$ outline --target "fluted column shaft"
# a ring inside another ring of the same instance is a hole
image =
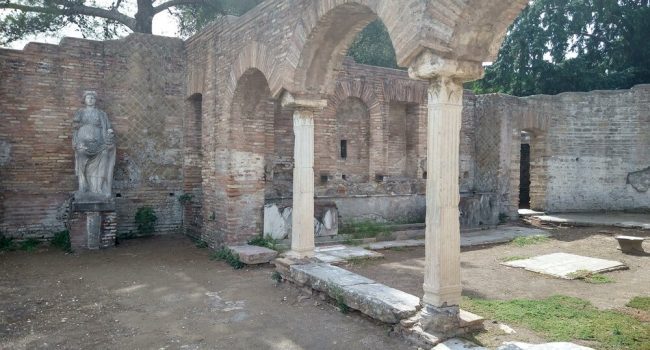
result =
[[[310,257],[314,255],[314,168],[314,111],[307,109],[295,109],[293,116],[293,121],[295,138],[294,149],[293,194],[292,228],[291,251],[292,255],[299,257]]]

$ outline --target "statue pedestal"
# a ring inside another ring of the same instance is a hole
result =
[[[117,216],[115,210],[115,203],[111,200],[105,199],[101,201],[93,200],[86,200],[75,198],[72,204],[72,216],[70,222],[70,238],[73,249],[82,250],[86,249],[93,250],[115,246],[115,242],[117,227]]]

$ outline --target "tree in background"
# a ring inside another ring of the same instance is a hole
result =
[[[486,69],[485,79],[469,84],[476,93],[500,92],[520,96],[536,94],[555,94],[566,91],[587,91],[597,89],[624,89],[640,83],[650,83],[650,4],[650,0],[533,0],[512,25],[494,64]]]
[[[357,63],[365,64],[390,68],[399,68],[397,64],[395,51],[389,34],[385,26],[381,20],[377,19],[369,24],[363,31],[358,34],[348,51],[348,55],[354,58]]]
[[[238,13],[238,9],[255,6],[260,0],[109,0],[105,1],[85,0],[0,0],[0,44],[5,44],[22,39],[27,36],[41,34],[54,35],[70,24],[77,26],[84,37],[96,39],[111,39],[129,32],[152,33],[152,24],[154,16],[167,10],[178,17],[182,28],[197,28],[196,19],[189,16],[198,8],[207,13],[211,13],[212,18],[222,14]]]

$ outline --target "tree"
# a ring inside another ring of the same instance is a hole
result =
[[[650,0],[533,0],[511,26],[495,63],[486,70],[485,79],[469,85],[476,93],[499,92],[520,96],[536,94],[554,94],[566,91],[587,91],[597,89],[619,89],[628,88],[636,84],[650,82],[650,41],[646,38],[650,30]]]
[[[153,17],[161,12],[200,6],[209,9],[214,13],[223,13],[222,0],[137,0],[135,4],[131,0],[113,0],[110,5],[103,6],[93,0],[0,0],[0,11],[6,13],[0,19],[0,27],[3,31],[0,35],[0,43],[6,44],[29,35],[44,33],[53,34],[59,31],[68,24],[74,24],[79,28],[85,37],[110,39],[116,36],[120,30],[151,34]],[[135,5],[135,13],[131,16],[128,12],[132,12]]]
[[[363,31],[358,34],[348,51],[348,55],[354,58],[357,63],[365,64],[390,68],[399,68],[397,64],[395,51],[387,29],[381,20],[377,19],[369,24]]]

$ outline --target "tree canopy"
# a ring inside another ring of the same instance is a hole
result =
[[[220,14],[240,14],[257,5],[262,0],[104,0],[0,0],[0,44],[7,44],[30,35],[46,34],[54,35],[70,24],[76,25],[84,37],[96,39],[111,39],[128,32],[152,33],[153,16],[167,10],[179,19],[181,34],[189,35],[206,23]]]
[[[487,68],[485,78],[469,85],[477,93],[499,92],[520,96],[536,94],[554,94],[566,91],[587,91],[597,89],[624,89],[640,83],[650,83],[650,41],[647,36],[650,31],[650,0],[534,0],[513,23],[503,44],[497,59],[492,66]]]

